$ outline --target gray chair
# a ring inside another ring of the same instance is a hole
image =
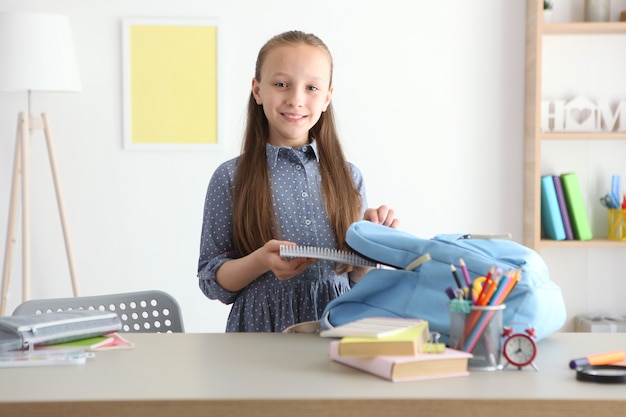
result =
[[[163,333],[184,332],[184,327],[181,310],[179,304],[171,295],[162,291],[151,290],[146,291],[79,297],[29,300],[18,305],[12,315],[41,314],[56,311],[64,311],[81,309],[86,310],[112,311],[118,314],[122,323],[121,332],[148,333]]]

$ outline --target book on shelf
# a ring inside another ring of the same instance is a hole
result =
[[[336,337],[340,338],[349,336],[353,337],[376,338],[380,338],[393,335],[399,333],[412,327],[421,325],[425,322],[421,319],[378,317],[367,317],[334,327],[330,329],[322,330],[320,334],[323,337]]]
[[[422,352],[429,338],[428,323],[424,320],[422,323],[391,335],[378,338],[366,337],[357,337],[347,336],[338,341],[338,355],[348,357],[364,357],[368,358],[378,356],[414,356]]]
[[[545,175],[541,177],[541,221],[545,235],[548,239],[557,240],[564,240],[566,237],[565,231],[556,193],[554,181],[551,175]]]
[[[589,221],[578,177],[575,172],[561,174],[561,180],[570,219],[575,240],[591,240],[593,236],[591,230]]]
[[[556,193],[557,199],[565,233],[565,240],[573,240],[574,238],[573,232],[570,220],[564,193],[560,176],[556,175],[552,176]]]
[[[464,376],[469,375],[468,368],[468,361],[473,355],[457,350],[446,348],[443,353],[426,353],[410,356],[381,356],[370,358],[347,357],[339,355],[340,340],[332,340],[330,344],[330,358],[334,361],[394,382],[423,380]]]

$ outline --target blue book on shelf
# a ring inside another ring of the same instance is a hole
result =
[[[574,238],[573,232],[570,220],[566,201],[562,185],[560,176],[556,175],[553,175],[553,179],[558,202],[561,215],[565,232],[566,240],[573,240]]]
[[[552,175],[546,175],[541,177],[541,221],[545,237],[549,239],[558,240],[565,240],[566,236],[555,187]]]

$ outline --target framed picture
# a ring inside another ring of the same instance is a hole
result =
[[[188,150],[221,148],[222,143],[219,133],[218,109],[218,25],[214,19],[124,19],[122,23],[123,77],[123,143],[124,149],[143,150]]]

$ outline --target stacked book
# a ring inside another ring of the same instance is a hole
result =
[[[391,381],[409,381],[462,376],[468,375],[468,361],[470,354],[443,346],[439,349],[430,349],[428,324],[425,320],[411,319],[370,317],[320,332],[321,336],[339,338],[330,342],[330,356],[333,361],[358,369]]]
[[[559,175],[545,175],[541,177],[541,219],[543,234],[546,238],[554,240],[592,240],[592,233],[577,174],[573,172]]]

